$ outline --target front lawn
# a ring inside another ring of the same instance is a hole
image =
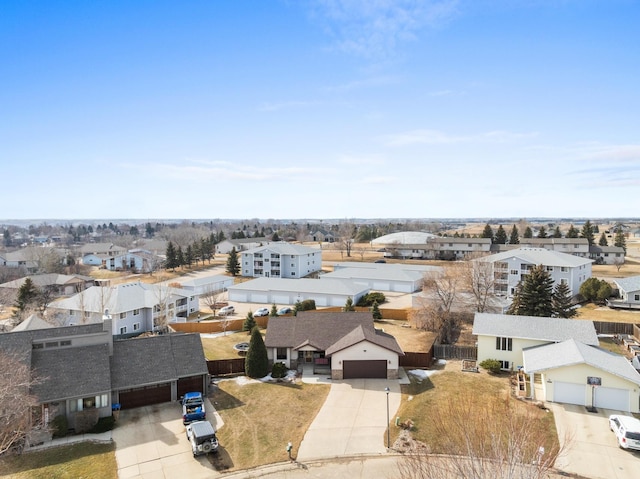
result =
[[[19,456],[8,456],[0,460],[0,477],[16,479],[117,479],[117,467],[115,457],[115,447],[113,443],[109,444],[85,443],[61,446],[44,450],[25,453]]]
[[[322,406],[330,389],[330,385],[315,385],[299,383],[264,383],[257,381],[248,382],[246,376],[235,379],[218,382],[218,387],[210,397],[225,424],[219,431],[220,450],[214,464],[218,470],[239,470],[288,460],[286,448],[288,442],[292,443],[294,456],[298,449],[306,431]]]
[[[479,374],[452,370],[438,372],[420,381],[410,374],[411,384],[402,387],[402,403],[397,415],[402,423],[410,419],[414,426],[411,433],[412,438],[426,444],[433,453],[452,454],[452,444],[464,450],[465,444],[454,444],[458,437],[443,437],[442,431],[463,431],[456,435],[464,442],[464,431],[473,431],[473,437],[490,444],[494,438],[495,430],[490,425],[505,424],[505,429],[512,426],[505,423],[505,416],[528,416],[527,429],[529,434],[544,445],[547,451],[551,451],[558,447],[558,441],[553,414],[532,404],[514,399],[510,393],[508,375],[493,376],[484,372]],[[392,444],[398,438],[402,429],[392,422],[391,429]],[[532,446],[537,448],[542,444],[536,444]],[[483,431],[486,437],[482,437]]]
[[[232,347],[236,344],[250,341],[250,335],[246,331],[242,332],[227,332],[227,334],[213,338],[201,337],[206,360],[218,360],[223,359],[238,358],[243,357]]]

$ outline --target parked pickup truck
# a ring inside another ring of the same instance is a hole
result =
[[[201,421],[206,419],[206,413],[202,395],[200,392],[189,392],[184,395],[182,399],[183,417],[183,424],[186,425],[196,421]]]

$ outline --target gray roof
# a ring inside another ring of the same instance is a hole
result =
[[[339,267],[332,272],[319,276],[323,280],[330,278],[357,279],[384,280],[409,282],[413,283],[417,281],[421,281],[426,273],[442,273],[443,268],[434,266],[428,267],[421,267],[422,269],[401,268],[404,265],[388,264],[375,264],[375,266],[382,266],[373,268],[359,267]],[[390,266],[390,268],[384,268],[384,266]]]
[[[628,293],[638,291],[640,290],[640,275],[636,276],[631,277],[614,279],[614,281],[617,285],[619,289]]]
[[[399,354],[403,354],[400,347],[392,336],[384,333],[375,331],[372,314],[368,312],[316,312],[308,311],[298,313],[297,317],[274,317],[269,319],[265,340],[265,344],[268,348],[279,347],[299,348],[305,345],[309,344],[320,350],[336,352],[358,342],[365,340],[391,350]]]
[[[42,403],[74,397],[89,396],[109,392],[111,388],[111,381],[109,367],[109,344],[98,344],[88,346],[33,350],[31,364],[35,378],[42,378],[42,382],[36,384],[32,390]]]
[[[54,328],[54,326],[36,315],[31,315],[11,330],[12,332],[16,332],[29,330]]]
[[[75,275],[68,275],[52,273],[32,275],[21,278],[1,284],[0,283],[0,288],[8,288],[17,289],[21,287],[27,278],[30,278],[35,286],[40,287],[54,285],[62,285],[80,283],[93,281],[93,278],[87,276]]]
[[[187,291],[182,291],[178,288],[172,288],[155,284],[148,284],[140,282],[134,282],[108,286],[93,286],[71,297],[50,303],[50,308],[92,312],[93,313],[104,313],[103,308],[108,310],[112,315],[130,311],[136,309],[151,308],[163,300],[168,300],[170,295],[171,301],[178,297],[187,297],[194,293]]]
[[[591,245],[589,248],[589,252],[592,253],[617,253],[624,254],[624,248],[617,246],[607,246]]]
[[[336,278],[327,278],[322,280],[307,278],[294,279],[286,278],[271,278],[261,277],[228,287],[229,291],[257,291],[314,293],[323,294],[349,295],[354,296],[369,290],[369,288],[357,284],[351,280]]]
[[[111,360],[111,380],[114,389],[121,389],[149,384],[172,381],[182,377],[193,376],[208,373],[207,366],[199,335],[195,334],[171,334],[167,335],[154,336],[114,341],[114,353]]]
[[[220,283],[233,282],[234,278],[231,276],[217,274],[219,275],[214,275],[182,280],[178,281],[185,287],[195,288],[202,286],[212,286]]]
[[[370,270],[377,270],[386,272],[399,271],[412,271],[424,273],[431,272],[442,272],[443,268],[439,266],[406,264],[400,263],[383,263],[361,262],[338,262],[334,264],[334,271],[345,268],[354,268]]]
[[[524,370],[528,373],[541,372],[552,369],[580,364],[586,364],[627,380],[640,386],[640,375],[633,367],[627,359],[620,355],[571,339],[563,342],[523,349]]]
[[[492,336],[518,338],[554,342],[560,342],[570,339],[574,339],[586,344],[597,346],[599,343],[593,322],[589,320],[523,316],[483,313],[475,313],[473,328],[472,334],[480,336]]]
[[[524,247],[498,253],[474,260],[475,261],[482,261],[491,262],[504,261],[516,257],[524,262],[536,265],[541,264],[548,266],[575,267],[593,263],[593,260],[561,252],[549,250],[542,248],[524,248]]]
[[[265,251],[272,252],[283,255],[302,255],[307,254],[322,253],[322,250],[316,247],[311,247],[297,244],[293,244],[286,242],[273,242],[266,245],[255,248],[242,252],[242,255],[259,253]]]
[[[100,255],[117,252],[118,253],[125,253],[128,248],[110,243],[89,243],[80,247],[80,253],[84,255],[95,254]]]

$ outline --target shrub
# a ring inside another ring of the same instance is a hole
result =
[[[479,365],[483,368],[491,372],[492,373],[499,373],[501,369],[501,362],[495,359],[487,359],[482,361]]]
[[[283,362],[278,362],[273,364],[271,375],[274,378],[284,378],[287,374],[288,371],[287,368]]]
[[[65,437],[68,433],[68,423],[66,415],[58,415],[50,422],[50,426],[52,430],[53,438],[60,437]]]
[[[312,299],[308,299],[301,302],[300,305],[299,311],[305,311],[316,310],[316,307],[315,300]]]
[[[115,417],[111,416],[103,417],[99,419],[97,424],[93,428],[90,432],[96,434],[105,432],[109,431],[113,429],[115,425]]]
[[[378,302],[374,302],[372,308],[372,315],[374,320],[381,320],[382,318],[382,314],[378,306]]]
[[[384,303],[387,300],[384,294],[380,292],[370,292],[360,298],[356,306],[363,307],[371,307],[375,302],[379,305]]]

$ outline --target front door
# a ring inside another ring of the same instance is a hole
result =
[[[313,351],[304,351],[304,362],[307,363],[313,363],[314,353]]]

